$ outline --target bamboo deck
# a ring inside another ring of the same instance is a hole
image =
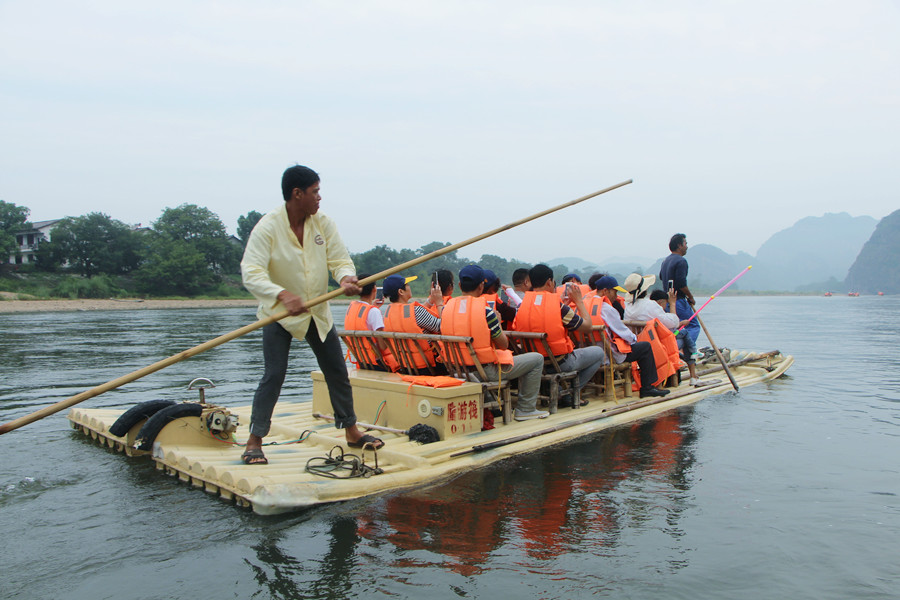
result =
[[[367,477],[343,480],[328,479],[305,471],[310,458],[323,457],[336,445],[347,450],[342,431],[335,429],[331,422],[313,416],[313,402],[277,404],[271,431],[264,448],[269,465],[245,465],[240,461],[241,447],[215,439],[205,429],[199,417],[182,417],[165,426],[155,440],[152,452],[139,452],[132,448],[139,424],[124,436],[112,436],[108,430],[124,410],[72,408],[68,416],[72,427],[100,443],[132,456],[148,455],[160,470],[224,500],[253,509],[258,514],[278,514],[330,502],[335,502],[436,483],[503,459],[591,434],[606,428],[641,419],[733,389],[719,367],[717,383],[698,389],[683,384],[663,399],[646,401],[635,397],[610,401],[591,399],[590,405],[576,409],[562,409],[545,419],[504,424],[497,418],[495,429],[452,436],[423,446],[401,434],[372,432],[387,443],[377,454],[377,466],[384,472]],[[777,354],[731,368],[739,387],[776,379],[793,364],[792,356]],[[227,409],[238,416],[241,424],[234,438],[245,441],[250,420],[250,406]],[[364,457],[366,464],[375,467],[376,453],[350,449],[352,454]],[[750,353],[734,354],[731,365],[758,356]],[[483,451],[472,451],[473,447],[493,443],[502,444]],[[301,443],[294,442],[310,432]]]

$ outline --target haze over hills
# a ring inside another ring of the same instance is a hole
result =
[[[880,291],[886,294],[900,294],[900,209],[890,214],[879,222],[873,234],[865,244],[850,269],[846,279],[846,285],[849,290],[865,293],[876,293]]]
[[[885,226],[879,225],[880,236],[875,236],[877,220],[869,216],[852,217],[847,213],[827,213],[820,217],[806,217],[787,229],[777,232],[762,245],[755,257],[746,253],[728,254],[717,247],[689,239],[690,286],[699,289],[717,289],[749,265],[753,265],[753,270],[735,284],[735,289],[762,291],[846,291],[845,279],[852,264],[859,282],[856,286],[862,291],[862,283],[871,281],[870,265],[875,264],[883,268],[886,262],[885,253],[893,257],[893,265],[900,265],[900,216],[898,211],[884,219]],[[652,262],[633,256],[631,260],[608,259],[598,266],[576,258],[556,259],[549,264],[562,264],[581,273],[590,270],[601,270],[622,277],[632,272],[658,273],[664,255]],[[871,236],[873,241],[871,258],[864,257],[860,252]],[[858,255],[864,259],[857,268],[854,263]],[[894,276],[894,281],[900,282],[900,277]]]

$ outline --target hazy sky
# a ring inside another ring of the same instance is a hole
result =
[[[208,207],[234,232],[238,215],[279,206],[281,171],[297,162],[322,174],[322,211],[335,218],[352,252],[379,245],[415,248],[432,241],[456,242],[630,178],[635,183],[460,251],[464,257],[489,253],[529,261],[572,255],[595,261],[617,255],[663,256],[671,233],[686,232],[690,241],[753,254],[768,237],[805,216],[838,211],[881,218],[900,207],[900,1],[575,1],[171,2],[0,0],[0,199],[29,207],[33,221],[100,211],[125,222],[150,224],[166,208],[188,202]]]

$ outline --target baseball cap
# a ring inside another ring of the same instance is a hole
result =
[[[459,279],[461,283],[464,280],[477,284],[483,282],[485,279],[486,272],[478,265],[471,264],[464,267],[459,271]]]
[[[384,279],[382,287],[384,295],[388,297],[392,296],[405,287],[405,285],[418,278],[415,276],[405,277],[398,275],[392,275]]]
[[[595,282],[595,289],[599,290],[606,289],[614,289],[621,292],[626,293],[628,292],[624,288],[620,287],[615,277],[608,275],[602,277]]]

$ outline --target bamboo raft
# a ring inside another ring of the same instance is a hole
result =
[[[579,408],[561,408],[547,418],[521,422],[496,420],[494,429],[482,431],[482,385],[468,382],[452,388],[433,388],[402,382],[396,374],[351,370],[356,411],[361,421],[379,419],[375,433],[385,441],[384,449],[347,452],[342,430],[337,430],[325,414],[331,411],[321,374],[314,371],[312,401],[277,404],[265,450],[269,465],[244,465],[240,458],[242,447],[231,440],[246,440],[250,418],[250,406],[222,408],[206,404],[202,415],[177,417],[161,428],[147,451],[134,449],[143,421],[137,422],[122,436],[109,432],[123,410],[71,408],[68,417],[73,428],[102,444],[130,456],[150,456],[158,469],[214,496],[265,515],[294,511],[319,504],[348,500],[442,482],[475,468],[591,434],[607,428],[642,419],[733,389],[727,379],[714,380],[700,388],[681,383],[668,396],[643,400],[636,397],[588,397],[590,404]],[[775,351],[762,354],[732,352],[728,365],[740,387],[770,381],[783,375],[794,359]],[[343,459],[360,476],[338,479],[323,477],[307,469],[308,464],[321,464],[329,454]],[[414,423],[424,423],[438,430],[440,441],[423,445],[410,440],[406,432]],[[228,413],[240,422],[232,438],[224,439],[210,430],[209,422]],[[705,377],[723,372],[718,364],[700,372]]]

